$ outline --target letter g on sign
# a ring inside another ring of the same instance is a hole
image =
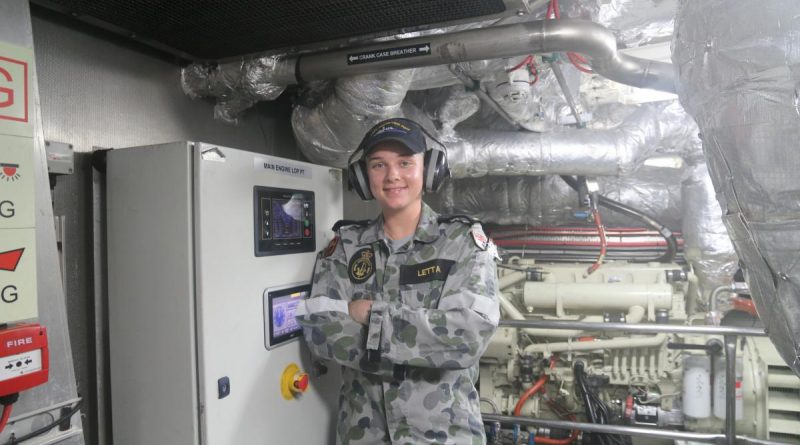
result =
[[[14,104],[14,90],[12,89],[0,86],[0,108],[8,107]],[[12,77],[8,71],[1,67],[0,68],[0,79],[3,78],[8,82],[12,82]]]

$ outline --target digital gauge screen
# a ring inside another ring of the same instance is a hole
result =
[[[276,239],[297,239],[302,238],[303,217],[302,212],[303,201],[301,196],[295,196],[288,200],[280,199],[275,199],[271,200],[273,224],[272,229],[272,236]]]
[[[300,284],[274,288],[269,288],[264,291],[265,333],[265,345],[268,350],[301,336],[302,330],[295,317],[297,306],[310,295],[310,284]]]
[[[261,186],[254,186],[254,235],[255,245],[254,250],[255,256],[279,255],[306,252],[312,252],[316,250],[315,237],[315,205],[314,192],[307,190],[289,189]]]

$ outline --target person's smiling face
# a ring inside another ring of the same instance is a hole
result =
[[[423,182],[423,155],[413,153],[401,143],[393,141],[385,141],[377,145],[369,154],[366,162],[370,186],[373,195],[384,211],[398,212],[414,205],[419,206],[421,202]]]

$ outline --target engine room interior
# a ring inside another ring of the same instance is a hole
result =
[[[464,443],[497,445],[800,444],[800,196],[796,142],[800,136],[800,4],[791,0],[454,0],[257,2],[155,2],[55,0],[5,0],[0,7],[0,444],[137,445]],[[404,134],[386,138],[420,159],[421,215],[407,238],[390,236],[388,222],[404,189],[375,189],[378,165],[370,154],[387,125]],[[439,236],[492,258],[490,278],[466,267]],[[396,344],[428,356],[390,355]],[[429,431],[409,423],[416,415],[432,423]],[[454,309],[441,302],[453,295],[467,299]],[[362,321],[352,303],[371,301]],[[408,255],[408,264],[394,267],[392,255]],[[448,346],[440,361],[432,337]],[[368,436],[377,427],[388,431],[382,439]],[[379,408],[358,405],[376,396]],[[446,321],[467,313],[464,324]],[[401,416],[391,411],[403,399]]]

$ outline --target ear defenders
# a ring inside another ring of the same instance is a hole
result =
[[[408,119],[400,118],[395,118],[380,122],[366,133],[365,137],[350,157],[348,163],[348,178],[351,186],[363,201],[375,199],[369,187],[369,179],[367,171],[366,154],[382,140],[393,140],[401,142],[409,148],[412,152],[419,153],[424,151],[423,162],[423,191],[428,192],[436,192],[450,173],[447,163],[446,147],[419,124]],[[439,146],[428,147],[424,135],[426,135]]]

